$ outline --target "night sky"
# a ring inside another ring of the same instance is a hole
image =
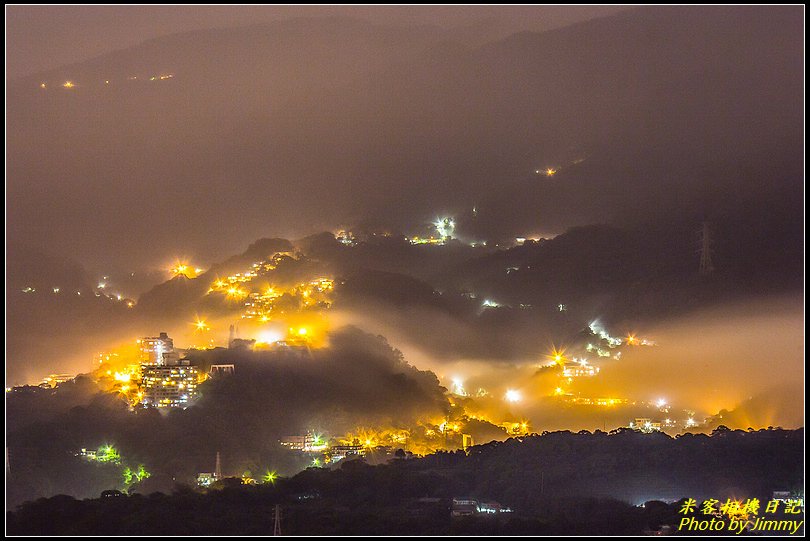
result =
[[[317,17],[340,16],[367,20],[380,24],[394,24],[403,26],[426,25],[460,29],[469,42],[482,43],[489,39],[500,38],[519,31],[542,31],[617,12],[627,8],[620,6],[513,6],[505,7],[483,6],[436,6],[415,8],[402,6],[238,6],[47,6],[6,6],[7,80],[86,60],[98,55],[134,46],[146,40],[170,34],[210,28],[243,26],[300,17]]]
[[[794,213],[802,164],[796,157],[801,140],[801,22],[792,8],[709,8],[632,10],[545,33],[512,31],[539,30],[612,10],[568,8],[392,9],[327,10],[326,16],[287,20],[270,8],[204,8],[185,18],[186,9],[132,8],[9,8],[7,181],[9,241],[75,259],[99,272],[146,270],[183,256],[208,266],[262,236],[297,237],[365,222],[402,231],[445,214],[461,216],[477,208],[477,230],[468,234],[493,239],[557,234],[574,225],[656,219],[691,213],[698,219],[743,214],[763,199]],[[535,173],[550,166],[562,170],[553,180]],[[147,86],[144,79],[168,73],[173,78]],[[170,35],[171,31],[208,27],[216,28]],[[50,69],[28,77],[36,65]],[[256,25],[235,27],[247,17]],[[60,88],[69,79],[76,88]]]

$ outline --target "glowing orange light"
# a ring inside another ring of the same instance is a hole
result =
[[[553,348],[551,353],[548,357],[554,360],[558,364],[563,365],[566,359],[565,354],[565,349],[559,349],[555,348],[557,347]]]
[[[75,85],[74,83],[70,81],[66,81],[62,86],[65,88],[71,88],[75,87]]]
[[[175,276],[182,275],[190,279],[195,278],[199,274],[202,269],[196,268],[186,262],[177,261],[169,270],[171,274]]]

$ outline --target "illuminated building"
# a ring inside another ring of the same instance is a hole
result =
[[[50,374],[41,381],[39,385],[40,387],[44,387],[55,388],[60,384],[65,382],[72,381],[75,377],[74,375],[64,374]]]
[[[565,363],[563,367],[563,377],[590,377],[594,376],[599,372],[599,368],[589,365],[586,361],[582,360],[583,361],[571,362]]]
[[[655,422],[648,418],[637,418],[632,422],[630,423],[629,427],[633,429],[638,430],[645,433],[651,433],[655,431],[662,431],[662,426],[661,422]]]
[[[288,436],[281,440],[280,443],[283,447],[289,448],[290,450],[306,452],[321,452],[327,449],[327,445],[323,437],[309,432],[305,435],[300,435]]]
[[[453,498],[452,502],[451,513],[451,517],[471,516],[477,514],[478,501],[470,498]]]
[[[197,474],[197,485],[201,487],[208,487],[217,481],[217,477],[215,473],[207,472],[202,472]]]
[[[145,337],[140,340],[140,347],[143,364],[150,365],[156,365],[158,366],[171,364],[173,360],[176,361],[173,341],[165,332],[161,332],[158,337]]]
[[[209,371],[209,376],[214,376],[233,375],[235,371],[235,367],[234,364],[212,364]]]
[[[416,236],[408,239],[410,244],[415,245],[428,244],[441,245],[445,245],[445,240],[442,238],[427,237],[427,238]]]
[[[350,456],[361,456],[365,454],[365,450],[363,446],[359,444],[341,444],[332,446],[330,448],[329,454],[332,462],[336,462]]]
[[[422,231],[426,236],[418,235],[414,236],[407,239],[410,244],[415,245],[421,245],[425,244],[434,245],[445,245],[448,241],[452,239],[456,224],[452,218],[441,218],[434,222],[430,225],[429,231]]]
[[[88,460],[96,460],[97,456],[97,451],[92,449],[90,449],[82,448],[80,452],[75,455],[79,456]]]
[[[199,373],[196,367],[190,365],[188,360],[180,360],[177,364],[167,365],[142,365],[141,391],[143,395],[141,402],[145,405],[151,405],[155,407],[180,407],[185,408],[196,395],[196,391],[199,380]]]
[[[497,502],[479,502],[478,507],[478,513],[485,514],[508,513],[513,511],[508,507],[504,507]]]
[[[336,235],[336,239],[342,244],[349,246],[354,246],[356,243],[356,239],[354,235],[350,231],[340,230]]]
[[[116,448],[111,445],[103,445],[96,450],[83,448],[77,453],[74,455],[89,461],[94,461],[104,463],[111,463],[120,464],[122,458]]]
[[[223,478],[221,467],[221,461],[220,452],[217,450],[215,462],[215,472],[202,472],[197,474],[197,484],[201,487],[207,487],[219,480]]]

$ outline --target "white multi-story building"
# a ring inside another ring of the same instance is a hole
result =
[[[161,332],[158,337],[145,337],[140,340],[140,347],[142,355],[142,362],[147,365],[156,365],[158,366],[170,364],[179,358],[174,349],[173,341],[165,332]]]
[[[170,365],[142,365],[141,391],[143,395],[141,402],[145,405],[151,405],[155,407],[178,407],[185,408],[196,395],[197,386],[200,380],[197,368],[190,365],[188,361],[180,361],[176,364]]]
[[[291,450],[307,452],[321,452],[327,449],[327,444],[323,437],[312,433],[313,432],[309,432],[305,435],[300,435],[288,436],[280,441],[281,445]]]

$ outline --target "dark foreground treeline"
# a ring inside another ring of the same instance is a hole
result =
[[[586,433],[558,432],[474,447],[470,453],[440,453],[421,459],[396,459],[384,466],[370,466],[357,459],[333,470],[311,468],[291,478],[256,486],[244,486],[235,479],[205,493],[179,486],[172,495],[125,495],[80,501],[64,495],[27,503],[7,515],[8,534],[272,534],[275,505],[279,505],[283,534],[639,534],[678,524],[682,499],[760,499],[764,504],[775,491],[797,491],[803,486],[803,430],[732,431],[720,428],[711,435],[688,435],[672,438],[662,434],[647,435],[629,431]],[[497,502],[514,512],[454,518],[451,513],[453,497],[475,498],[482,502]]]

